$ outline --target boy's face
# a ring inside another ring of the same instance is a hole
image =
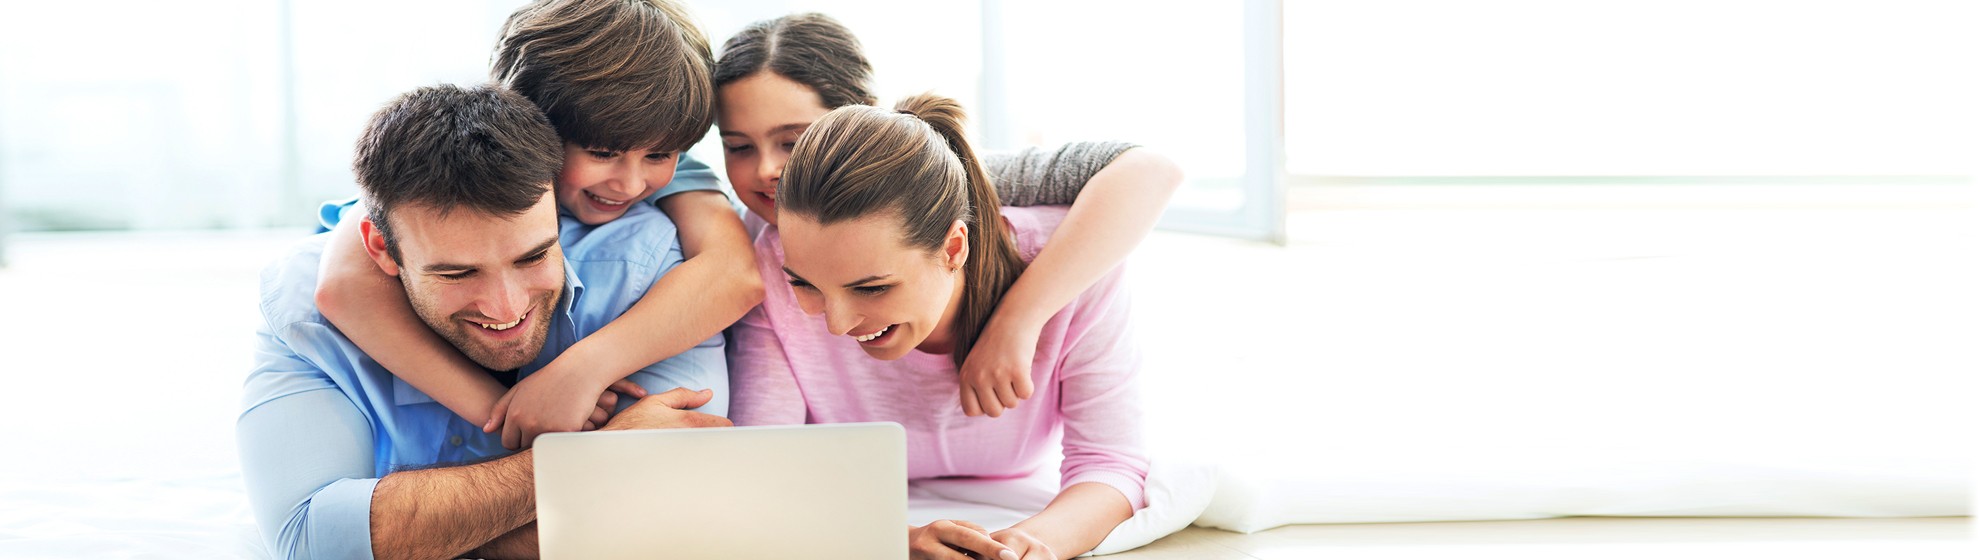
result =
[[[799,136],[814,122],[829,112],[819,95],[810,88],[769,71],[761,71],[725,85],[718,92],[717,128],[724,147],[726,171],[738,197],[746,208],[769,223],[776,224],[775,194],[784,167]]]
[[[630,208],[669,183],[676,169],[676,153],[640,150],[620,152],[588,148],[566,142],[564,164],[555,184],[557,204],[563,211],[584,224],[595,225],[611,221],[621,216]]]

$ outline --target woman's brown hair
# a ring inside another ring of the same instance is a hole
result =
[[[959,219],[966,224],[968,254],[964,266],[964,294],[952,326],[955,339],[953,360],[959,368],[1003,296],[1025,267],[999,211],[1001,205],[993,185],[964,134],[964,111],[954,99],[924,93],[901,101],[891,111],[861,104],[837,108],[815,122],[799,140],[777,189],[778,209],[828,225],[878,214],[891,214],[901,221],[906,246],[939,252],[951,226]]]

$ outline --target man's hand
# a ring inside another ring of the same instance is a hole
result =
[[[685,410],[706,405],[712,398],[713,394],[711,390],[691,391],[685,388],[676,388],[660,394],[645,397],[611,419],[601,430],[667,429],[676,428],[726,427],[734,425],[727,418]]]
[[[1037,328],[1015,332],[1008,328],[1002,328],[994,321],[971,348],[960,370],[960,396],[963,409],[967,416],[987,415],[998,418],[1007,409],[1015,408],[1021,400],[1031,398],[1034,389],[1030,374],[1039,335]]]
[[[483,426],[484,432],[502,430],[504,446],[514,450],[529,447],[537,436],[545,433],[594,430],[605,424],[616,409],[620,394],[636,398],[648,396],[645,389],[627,379],[614,382],[578,408],[576,425],[564,424],[562,411],[531,409],[529,403],[556,401],[566,398],[567,391],[531,389],[525,387],[548,388],[569,387],[578,383],[557,383],[552,377],[550,381],[529,383],[542,377],[540,372],[519,383],[498,400],[492,410],[487,424]],[[531,394],[542,398],[526,400]],[[582,394],[583,388],[578,388],[575,394]]]
[[[969,560],[976,559],[1021,560],[1016,551],[996,540],[981,526],[966,521],[938,520],[925,526],[909,528],[910,560]]]

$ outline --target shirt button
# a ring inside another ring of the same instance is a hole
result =
[[[460,436],[456,435],[449,438],[449,443],[454,446],[458,447],[462,445],[463,440]]]

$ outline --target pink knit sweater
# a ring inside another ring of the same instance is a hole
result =
[[[755,249],[768,292],[764,303],[733,327],[729,346],[732,382],[731,419],[738,425],[867,422],[897,422],[906,429],[909,477],[1024,477],[1060,459],[1061,488],[1090,481],[1118,489],[1137,508],[1141,508],[1148,463],[1143,447],[1136,375],[1141,363],[1130,332],[1129,298],[1119,268],[1109,273],[1051,318],[1042,330],[1032,367],[1033,396],[999,418],[965,416],[960,405],[958,372],[949,356],[913,351],[897,361],[874,360],[851,337],[829,335],[822,317],[803,313],[781,268],[785,258],[776,228],[769,228],[756,240]],[[1033,259],[1067,213],[1064,207],[1004,207],[1002,211],[1025,261]]]

